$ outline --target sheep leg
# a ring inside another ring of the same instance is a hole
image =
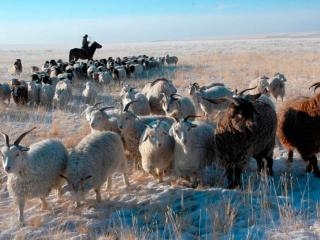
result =
[[[288,151],[288,155],[287,162],[293,162],[293,150],[291,149],[289,150]]]
[[[110,197],[111,193],[110,195],[111,192],[112,178],[110,175],[107,179],[107,187],[108,197]]]
[[[312,155],[309,159],[309,163],[307,167],[307,168],[311,168],[312,171],[313,169],[313,173],[318,177],[320,177],[320,173],[317,163],[317,159],[315,155]]]
[[[267,169],[269,176],[273,176],[273,158],[271,157],[266,157],[267,163]]]
[[[47,210],[48,208],[48,204],[45,198],[46,197],[41,197],[40,200],[41,200],[42,210]]]
[[[130,187],[130,184],[128,180],[127,174],[125,172],[121,175],[123,175],[123,180],[126,187],[126,188]],[[110,187],[111,189],[111,186]]]
[[[256,160],[257,163],[258,173],[261,173],[263,168],[263,164],[262,159],[261,157],[254,156]]]
[[[100,188],[95,188],[94,190],[96,194],[96,198],[97,202],[101,202],[101,195]]]
[[[24,223],[24,219],[23,215],[25,203],[24,199],[20,199],[18,202],[19,212],[19,219],[20,225],[23,225]]]
[[[240,185],[240,180],[242,169],[238,167],[233,168],[235,169],[228,169],[226,175],[227,173],[228,184],[227,188],[229,189],[233,189],[239,187]]]

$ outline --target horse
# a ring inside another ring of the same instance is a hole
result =
[[[90,46],[89,48],[89,52],[88,52],[81,48],[74,48],[69,51],[69,62],[73,61],[77,61],[79,59],[83,59],[94,60],[92,59],[96,49],[98,48],[102,48],[102,45],[94,41]]]

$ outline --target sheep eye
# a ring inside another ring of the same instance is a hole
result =
[[[18,153],[16,153],[15,157],[17,157],[21,154]]]

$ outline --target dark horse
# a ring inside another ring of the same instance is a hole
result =
[[[77,61],[79,59],[85,59],[92,60],[94,54],[96,49],[99,48],[103,48],[101,47],[103,46],[96,42],[94,42],[90,45],[89,49],[89,53],[87,53],[84,49],[78,48],[74,48],[70,50],[69,55],[69,62],[73,61],[71,60]]]

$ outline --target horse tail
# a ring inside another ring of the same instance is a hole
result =
[[[69,64],[71,62],[73,58],[72,54],[72,50],[70,50],[69,53]]]

